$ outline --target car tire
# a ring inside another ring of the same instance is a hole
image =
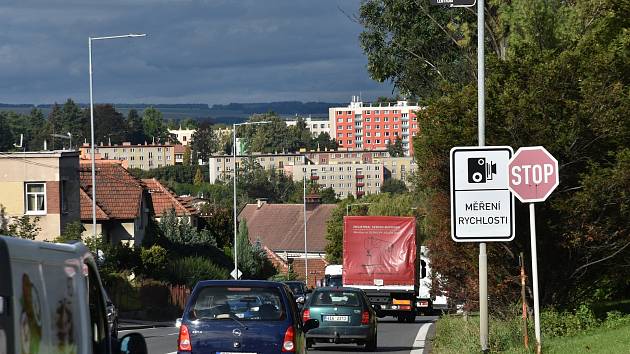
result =
[[[406,323],[415,323],[416,317],[416,315],[414,314],[409,314],[405,316]]]
[[[377,347],[377,337],[376,332],[373,337],[368,340],[365,345],[365,351],[376,351]]]

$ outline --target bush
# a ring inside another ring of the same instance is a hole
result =
[[[541,314],[541,328],[544,336],[548,337],[569,336],[575,335],[583,331],[596,327],[600,323],[598,321],[589,307],[583,304],[576,310],[575,314],[568,312],[564,312],[560,313],[553,309],[544,311]]]
[[[143,274],[149,277],[156,279],[161,279],[164,275],[164,270],[166,269],[168,261],[167,256],[167,251],[162,247],[158,245],[154,245],[149,248],[142,248],[140,252],[141,259],[142,263]]]
[[[208,259],[200,257],[187,257],[176,259],[169,264],[167,268],[167,278],[174,284],[185,285],[191,288],[200,280],[223,279],[228,279],[229,273],[227,270],[216,265]]]

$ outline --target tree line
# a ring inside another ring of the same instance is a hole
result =
[[[560,166],[560,186],[547,201],[536,206],[541,304],[572,309],[578,304],[619,299],[630,293],[630,282],[626,276],[630,258],[630,124],[630,40],[630,2],[610,0],[574,2],[531,0],[486,2],[486,145],[508,145],[514,147],[543,145],[558,159]],[[442,275],[450,298],[476,308],[478,295],[477,244],[455,244],[450,236],[449,179],[448,157],[451,146],[477,146],[476,81],[476,14],[472,11],[431,6],[428,0],[369,0],[362,3],[358,20],[364,28],[360,37],[362,48],[367,56],[370,75],[378,81],[391,81],[405,96],[416,97],[428,108],[419,113],[420,134],[413,140],[416,163],[420,166],[414,182],[414,194],[419,213],[425,215],[421,230],[432,255],[433,269]],[[493,304],[508,307],[519,299],[518,252],[529,254],[528,208],[517,200],[515,241],[508,243],[490,243],[488,247],[489,291]]]
[[[90,107],[83,108],[69,98],[64,104],[54,104],[46,117],[40,109],[34,108],[27,114],[23,114],[10,111],[0,111],[0,151],[33,151],[44,150],[44,140],[49,150],[81,146],[85,142],[90,142]],[[113,104],[95,104],[94,109],[94,124],[95,144],[121,144],[124,140],[133,144],[177,142],[176,137],[169,133],[168,129],[182,125],[186,127],[194,127],[196,123],[191,119],[186,119],[181,121],[165,120],[161,112],[153,107],[149,107],[140,112],[132,108],[126,116],[117,111]],[[66,136],[71,139],[65,139],[55,135]]]

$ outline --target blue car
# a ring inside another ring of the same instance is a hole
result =
[[[318,320],[313,319],[303,322],[290,289],[284,284],[278,282],[247,280],[210,280],[198,282],[189,298],[182,317],[178,342],[178,354],[195,353],[254,353],[258,354],[277,353],[306,353],[305,333],[319,326]]]

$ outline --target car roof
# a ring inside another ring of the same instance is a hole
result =
[[[302,281],[284,281],[281,283],[288,284],[299,284],[304,285],[304,282]]]
[[[284,285],[278,282],[273,281],[255,280],[206,280],[202,281],[199,281],[195,287],[220,286],[243,287],[259,287],[278,288],[282,288]]]
[[[359,288],[351,287],[318,287],[320,288],[316,288],[315,291],[348,291],[361,292],[363,291]]]

